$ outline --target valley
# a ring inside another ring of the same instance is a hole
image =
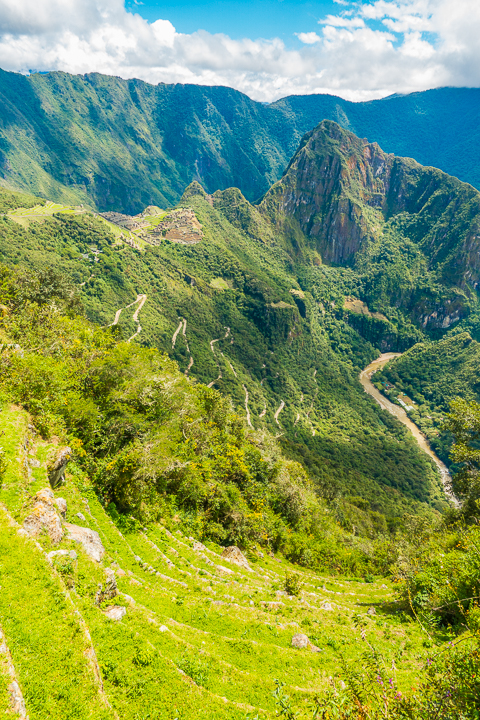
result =
[[[239,137],[203,143],[206,154],[193,181],[189,174],[190,143],[174,148],[174,138],[142,136],[144,149],[157,142],[163,153],[138,164],[133,146],[127,154],[120,134],[109,138],[108,189],[90,178],[67,183],[61,151],[45,176],[37,170],[48,159],[48,145],[38,154],[31,134],[30,190],[40,196],[0,187],[0,659],[0,709],[25,720],[72,718],[102,720],[268,719],[411,720],[474,718],[480,702],[478,663],[480,566],[476,473],[480,427],[480,306],[480,194],[473,186],[409,158],[396,156],[327,118],[297,140],[288,157],[269,146],[262,164],[238,152]],[[195,107],[234,91],[148,84],[88,75],[75,81],[89,96],[76,110],[78,159],[93,129],[86,117],[98,91],[115,97],[115,108],[105,103],[94,127],[106,134],[128,93],[136,93],[138,120],[153,97],[195,97]],[[50,95],[58,117],[71,76],[55,73],[24,82]],[[267,110],[283,113],[286,107],[307,105],[292,97]],[[249,175],[248,192],[226,183]],[[18,79],[5,74],[0,79],[10,94]],[[264,110],[245,102],[244,111],[258,113],[265,130]],[[460,492],[457,500],[449,490],[450,475]],[[24,183],[18,157],[15,178]]]

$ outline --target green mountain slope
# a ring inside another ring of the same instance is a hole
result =
[[[365,633],[384,658],[385,668],[396,662],[395,691],[409,692],[430,650],[422,628],[397,610],[391,579],[334,578],[320,572],[293,566],[284,558],[252,545],[243,566],[221,555],[224,548],[208,540],[198,543],[199,529],[188,526],[187,513],[167,514],[146,524],[120,522],[111,505],[106,513],[80,464],[69,463],[65,485],[51,492],[47,474],[48,457],[59,448],[36,433],[28,413],[3,402],[0,414],[0,429],[9,465],[0,488],[0,559],[2,575],[0,610],[3,656],[8,653],[10,672],[0,664],[0,706],[7,717],[12,710],[12,678],[17,685],[14,697],[21,699],[30,720],[76,718],[136,720],[147,717],[166,719],[170,717],[243,720],[251,715],[273,720],[279,708],[276,680],[285,684],[284,692],[302,720],[313,717],[312,702],[317,692],[327,700],[330,676],[338,672],[339,651],[352,663],[363,663]],[[36,503],[38,514],[49,512],[61,534],[54,543],[46,530],[36,533],[24,529]],[[92,555],[92,544],[75,541],[71,536],[72,528],[96,535],[96,555]],[[292,638],[300,633],[308,639],[303,649],[292,645]],[[449,633],[437,633],[442,649],[448,647]]]
[[[130,220],[131,232],[85,213],[53,212],[53,206],[5,215],[0,230],[0,248],[5,261],[38,269],[48,266],[63,270],[78,289],[90,319],[104,325],[113,324],[125,339],[164,350],[177,360],[182,371],[230,396],[254,428],[266,427],[280,435],[285,451],[306,465],[323,496],[364,496],[372,513],[380,512],[391,520],[419,502],[442,506],[436,470],[394,419],[378,410],[357,381],[358,372],[383,349],[403,349],[468,317],[476,307],[476,296],[465,277],[465,259],[473,252],[478,192],[440,172],[386,154],[326,120],[304,139],[286,174],[255,207],[235,188],[207,195],[197,182],[186,188],[178,214],[158,215],[156,225],[138,218]],[[201,224],[201,234],[181,235],[189,223]],[[363,521],[366,534],[377,521],[373,515]],[[439,238],[448,252],[438,253]],[[335,261],[347,262],[347,267],[336,267]],[[322,256],[333,264],[323,264]]]
[[[178,202],[186,185],[198,179],[209,193],[236,185],[251,202],[263,194],[280,176],[304,134],[326,117],[361,136],[380,143],[386,150],[437,166],[478,186],[480,182],[477,144],[479,111],[478,90],[448,88],[366,103],[351,103],[326,95],[287,98],[266,106],[230,88],[187,85],[157,85],[95,74],[74,76],[59,72],[26,76],[0,71],[0,170],[4,183],[59,202],[91,205],[100,209],[135,213],[150,205],[169,206]]]

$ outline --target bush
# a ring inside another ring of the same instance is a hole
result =
[[[300,595],[303,585],[299,574],[295,573],[286,573],[284,584],[284,589],[289,595],[293,595],[297,596]]]

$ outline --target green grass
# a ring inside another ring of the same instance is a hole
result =
[[[327,687],[329,677],[338,673],[340,651],[351,661],[359,660],[365,646],[360,631],[397,667],[398,685],[403,690],[411,689],[426,651],[422,628],[395,612],[391,582],[380,579],[370,583],[300,571],[282,559],[268,557],[252,559],[253,574],[237,567],[211,551],[202,553],[215,564],[211,565],[194,550],[192,541],[180,532],[170,534],[161,524],[151,524],[146,531],[122,534],[105,512],[82,472],[73,465],[66,485],[55,493],[68,501],[68,520],[97,530],[107,551],[102,564],[93,563],[77,545],[78,562],[66,568],[58,561],[58,577],[31,540],[20,536],[0,511],[0,564],[1,574],[0,615],[31,720],[62,718],[110,718],[113,714],[103,705],[85,654],[87,647],[77,618],[65,595],[65,585],[73,586],[70,596],[89,628],[109,702],[122,720],[192,718],[243,720],[248,712],[267,718],[275,717],[274,680],[282,681],[302,719],[310,717],[312,696]],[[26,501],[39,487],[48,485],[43,466],[36,478],[22,472],[20,451],[27,429],[28,415],[18,408],[4,407],[0,415],[0,429],[9,464],[0,495],[1,502],[20,519],[28,512]],[[93,602],[95,591],[104,578],[104,569],[115,563],[121,603],[128,611],[120,623],[109,620]],[[299,571],[304,587],[297,598],[277,594],[287,571]],[[304,632],[322,651],[318,653],[292,648],[291,639],[296,632]],[[36,436],[27,456],[44,462],[51,447]],[[136,556],[166,577],[158,577],[139,565]],[[279,601],[284,604],[270,611],[261,601]],[[222,574],[214,565],[230,566],[234,573]],[[64,540],[58,547],[72,549],[72,541]],[[46,537],[38,540],[47,551],[51,549]],[[377,614],[369,617],[365,611],[373,604]],[[321,609],[324,601],[333,604],[334,610]],[[76,518],[76,512],[85,514],[86,523]],[[6,703],[4,682],[1,701]]]

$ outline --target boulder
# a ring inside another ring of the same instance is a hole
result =
[[[87,555],[97,562],[101,561],[105,553],[105,549],[100,539],[98,532],[69,523],[65,523],[64,526],[69,538],[81,544]]]
[[[53,460],[48,467],[48,476],[51,487],[54,489],[65,483],[65,470],[73,452],[70,447],[63,447],[58,450]]]
[[[122,606],[109,606],[104,612],[105,616],[111,620],[118,621],[122,619],[126,614],[126,607]]]
[[[60,497],[55,499],[55,504],[61,516],[64,518],[66,517],[67,509],[67,503],[65,499]]]
[[[294,635],[292,639],[292,646],[298,649],[303,649],[307,648],[309,644],[309,640],[307,636],[305,634],[299,633],[295,635]]]
[[[86,517],[80,512],[76,513],[76,517],[81,521],[84,522],[86,522]]]
[[[374,607],[372,605],[367,611],[367,615],[376,615],[376,611]]]
[[[30,537],[38,537],[43,531],[47,532],[50,539],[53,544],[58,544],[61,540],[63,536],[63,532],[60,519],[55,509],[53,492],[48,488],[38,491],[34,498],[34,503],[32,511],[30,515],[26,517],[23,523],[23,529]]]
[[[253,571],[250,567],[246,558],[239,548],[235,546],[231,546],[224,549],[222,553],[222,557],[238,565],[251,572]]]

